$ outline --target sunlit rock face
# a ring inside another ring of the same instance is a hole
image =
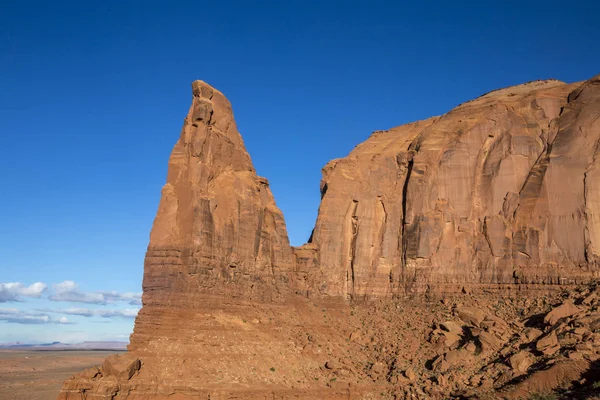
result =
[[[192,296],[199,293],[217,293],[234,297],[241,296],[246,299],[271,299],[279,297],[287,288],[288,278],[294,264],[282,213],[276,206],[267,180],[257,176],[236,126],[229,101],[218,91],[200,80],[192,84],[193,100],[179,139],[171,154],[166,184],[163,188],[159,208],[150,236],[150,242],[146,256],[143,287],[145,305],[186,302],[181,296]]]
[[[491,92],[442,116],[374,133],[345,158],[333,160],[324,167],[321,185],[322,200],[313,234],[308,244],[297,248],[290,247],[283,215],[276,205],[266,179],[257,176],[234,121],[230,102],[218,91],[200,80],[192,83],[192,104],[170,158],[168,172],[145,259],[143,307],[137,318],[127,355],[109,358],[100,369],[88,370],[64,383],[59,399],[166,399],[293,398],[348,399],[379,392],[370,375],[350,366],[344,379],[359,383],[351,387],[330,384],[335,362],[374,356],[349,339],[349,304],[371,299],[389,300],[420,293],[483,289],[507,290],[574,283],[599,276],[600,228],[600,168],[597,161],[600,138],[600,75],[584,83],[568,84],[557,81],[538,81]]]
[[[321,267],[331,272],[326,277],[328,293],[352,297],[389,295],[473,285],[524,284],[560,284],[583,280],[598,274],[599,230],[599,168],[596,159],[600,134],[600,76],[582,84],[567,84],[557,81],[538,81],[492,92],[460,106],[443,116],[374,133],[345,158],[331,161],[324,169],[321,187],[323,197],[312,241],[317,248]]]

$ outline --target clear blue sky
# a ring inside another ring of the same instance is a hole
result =
[[[600,2],[594,1],[410,2],[388,1],[257,1],[163,2],[125,1],[9,2],[0,11],[0,167],[2,182],[0,193],[0,253],[0,341],[109,340],[126,337],[131,330],[143,269],[143,257],[165,177],[169,152],[176,141],[191,98],[190,81],[202,79],[219,89],[231,100],[240,131],[259,174],[269,178],[277,203],[284,212],[292,244],[300,245],[308,238],[317,214],[321,168],[332,158],[343,157],[373,131],[440,114],[489,90],[537,79],[555,78],[570,82],[583,80],[600,73],[600,54],[598,50]]]

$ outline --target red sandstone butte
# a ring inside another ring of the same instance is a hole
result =
[[[376,132],[344,158],[331,161],[323,168],[322,199],[314,231],[307,245],[291,248],[283,216],[275,202],[266,179],[257,175],[235,124],[231,106],[223,94],[200,80],[192,83],[193,99],[180,136],[170,157],[167,177],[144,262],[143,306],[136,320],[128,354],[109,358],[96,374],[79,374],[64,383],[59,400],[102,399],[343,399],[387,395],[406,384],[406,394],[440,399],[463,384],[478,390],[501,387],[514,376],[505,360],[513,350],[502,348],[525,322],[517,322],[517,308],[506,304],[501,318],[481,308],[485,297],[471,297],[472,292],[503,294],[582,283],[600,277],[600,80],[600,75],[582,83],[568,84],[554,80],[538,81],[494,91],[461,105],[442,116]],[[475,371],[463,379],[446,373],[468,362],[481,368],[491,362],[488,377]],[[421,293],[464,296],[420,306]],[[595,334],[580,324],[573,337],[595,343]],[[446,342],[449,333],[432,325],[457,326],[453,341]],[[457,311],[478,309],[477,325]],[[525,354],[518,373],[525,373],[535,355]],[[540,312],[541,303],[529,301],[527,310]],[[584,357],[586,349],[582,347],[572,357]],[[566,349],[567,342],[554,345]],[[586,318],[593,322],[592,310]]]

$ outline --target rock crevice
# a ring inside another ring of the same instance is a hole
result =
[[[152,229],[144,265],[143,302],[126,357],[111,358],[98,373],[77,376],[64,384],[60,400],[87,398],[101,399],[282,398],[360,398],[361,393],[378,392],[381,377],[399,379],[394,371],[407,362],[402,359],[363,360],[369,372],[362,373],[347,361],[345,369],[336,367],[333,359],[343,360],[345,354],[398,354],[397,337],[387,337],[380,345],[360,337],[371,331],[341,337],[351,305],[382,302],[384,310],[402,298],[479,289],[500,293],[584,282],[600,275],[600,169],[596,161],[600,139],[600,75],[584,83],[568,84],[557,81],[538,81],[490,92],[441,116],[374,133],[344,158],[331,161],[323,169],[320,210],[308,244],[291,248],[284,219],[272,196],[267,179],[257,176],[235,123],[231,106],[223,94],[200,80],[192,83],[192,103],[170,158],[167,178]],[[468,348],[439,354],[432,363],[434,370],[447,370],[468,351],[495,351],[504,344],[487,332],[496,319],[462,310],[461,319],[474,321],[469,329],[475,340]],[[527,370],[532,357],[516,353],[509,362],[515,370]],[[462,346],[462,332],[439,331],[436,335],[455,346]],[[343,377],[365,384],[354,389],[333,383]],[[401,375],[412,381],[418,378],[410,367]]]

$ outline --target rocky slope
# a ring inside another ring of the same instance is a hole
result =
[[[313,235],[305,246],[290,248],[282,212],[276,206],[266,179],[257,176],[237,130],[229,101],[219,92],[201,81],[193,82],[193,102],[169,162],[169,170],[145,260],[143,303],[127,354],[107,359],[101,368],[86,371],[66,382],[59,399],[86,399],[375,398],[432,398],[482,396],[499,389],[510,399],[532,390],[537,375],[559,369],[556,387],[568,386],[573,379],[582,380],[599,356],[596,286],[583,286],[569,304],[556,290],[599,277],[600,195],[596,157],[600,135],[600,75],[584,83],[568,84],[556,81],[539,81],[491,92],[444,115],[374,134],[345,158],[330,162],[323,170],[322,201]],[[551,312],[552,305],[560,300],[565,304]],[[535,317],[550,312],[543,321]]]

